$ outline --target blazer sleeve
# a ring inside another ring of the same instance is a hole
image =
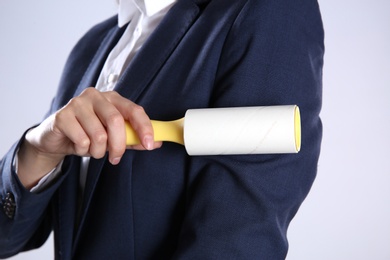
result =
[[[50,211],[47,210],[50,200],[58,185],[56,184],[40,193],[32,193],[28,190],[26,190],[19,180],[13,166],[14,157],[23,138],[15,144],[0,162],[0,194],[1,198],[0,203],[0,257],[9,257],[21,251],[37,247],[41,245],[45,242],[51,231],[51,224]],[[35,231],[40,230],[40,232]]]
[[[56,181],[43,191],[38,193],[33,193],[25,189],[19,180],[12,166],[17,150],[24,138],[24,135],[9,151],[0,161],[0,258],[14,255],[20,252],[41,246],[46,240],[52,229],[53,220],[52,216],[51,201],[56,192],[65,179],[73,168],[73,161],[70,157],[66,157],[62,166],[62,172]],[[65,65],[57,92],[55,97],[46,116],[48,116],[56,111],[68,102],[73,96],[75,89],[83,76],[83,74],[94,56],[100,44],[101,39],[104,38],[107,33],[117,22],[117,17],[111,17],[90,29],[77,43],[71,52]]]
[[[219,67],[211,106],[216,107],[283,105],[296,104],[300,107],[302,126],[302,150],[297,154],[220,156],[193,157],[191,160],[187,198],[187,210],[175,259],[285,259],[288,247],[287,236],[287,227],[308,193],[316,176],[322,133],[322,125],[319,115],[321,107],[322,89],[322,73],[324,49],[324,33],[318,4],[316,0],[301,0],[297,1],[281,0],[267,1],[249,0],[238,15],[226,40]]]

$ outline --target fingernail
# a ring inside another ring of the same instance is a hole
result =
[[[120,157],[117,157],[110,160],[110,161],[112,165],[115,165],[119,164],[119,163],[121,159]]]
[[[144,147],[148,150],[152,150],[153,148],[154,141],[152,137],[153,136],[148,135],[144,137]]]

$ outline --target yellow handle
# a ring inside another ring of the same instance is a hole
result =
[[[154,141],[167,141],[174,142],[179,144],[184,145],[184,134],[183,132],[184,118],[172,121],[163,121],[151,120],[154,132]],[[126,145],[135,145],[140,143],[138,136],[127,121],[125,125],[126,135]]]

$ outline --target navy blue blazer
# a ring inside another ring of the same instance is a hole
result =
[[[310,189],[316,174],[322,131],[319,115],[321,106],[323,54],[323,29],[317,0],[179,0],[172,8],[159,26],[137,54],[119,81],[116,90],[125,97],[143,106],[150,117],[159,120],[180,119],[189,108],[251,106],[294,104],[300,105],[302,120],[302,148],[299,154],[204,156],[188,157],[183,146],[165,142],[162,148],[151,152],[127,150],[119,166],[110,165],[105,158],[91,161],[83,199],[79,212],[77,207],[80,196],[78,188],[80,157],[69,156],[65,159],[59,179],[51,186],[39,194],[33,194],[23,188],[13,171],[12,161],[19,143],[15,144],[0,162],[0,194],[1,198],[0,223],[0,258],[41,246],[54,229],[56,259],[285,259],[288,247],[286,233],[288,226]],[[117,27],[117,18],[113,17],[91,29],[77,44],[70,54],[49,113],[56,111],[87,87],[94,86],[105,59],[124,31]]]

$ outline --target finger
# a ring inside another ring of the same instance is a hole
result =
[[[79,113],[78,119],[83,121],[82,125],[85,127],[87,132],[91,139],[91,145],[90,152],[95,158],[99,158],[104,155],[108,149],[109,155],[109,159],[112,164],[118,164],[126,149],[126,137],[123,117],[116,107],[105,97],[107,92],[100,92],[93,88],[88,88],[80,95],[80,99],[83,100],[83,104],[90,104],[90,107],[84,106],[78,110],[82,111],[86,114]]]
[[[154,146],[154,133],[153,128],[151,122],[149,118],[142,107],[137,105],[133,103],[127,106],[129,107],[124,111],[125,115],[131,126],[137,134],[140,141],[143,147],[148,150],[152,150]]]
[[[59,139],[65,138],[69,140],[69,145],[67,146],[63,143],[67,143],[57,139],[59,138],[47,138],[48,145],[59,147],[54,149],[65,149],[65,154],[75,154],[80,156],[84,156],[89,155],[90,140],[87,134],[76,118],[74,116],[60,110],[53,116],[54,118],[53,123],[51,129],[55,135],[60,135],[64,137]],[[60,145],[55,145],[57,141]]]
[[[107,144],[108,136],[106,130],[104,126],[95,113],[91,113],[87,114],[77,115],[77,119],[85,132],[88,136],[90,141],[89,152],[90,156],[97,159],[102,158],[105,154],[107,150]]]
[[[93,103],[99,101],[99,100],[103,101],[103,107],[109,106],[113,107],[104,98],[100,97],[98,93],[94,94],[93,95],[93,91],[84,91],[80,96],[73,99],[69,102],[65,109],[70,115],[69,118],[73,115],[88,137],[90,141],[88,154],[93,157],[98,159],[103,157],[105,155],[107,148],[107,133],[104,124],[100,121],[99,117],[94,110]]]
[[[97,105],[94,109],[100,120],[105,127],[107,138],[107,149],[109,153],[109,159],[111,163],[115,165],[118,164],[126,149],[126,140],[125,125],[125,121],[121,113],[112,104],[107,101],[103,104]]]
[[[121,96],[115,92],[107,92],[106,94],[111,103],[113,103],[123,116],[125,120],[129,121],[131,126],[137,134],[142,146],[148,150],[152,150],[159,147],[159,145],[155,146],[154,141],[154,134],[152,125],[150,120],[148,116],[142,107],[127,99]],[[133,146],[138,149],[140,146]]]

